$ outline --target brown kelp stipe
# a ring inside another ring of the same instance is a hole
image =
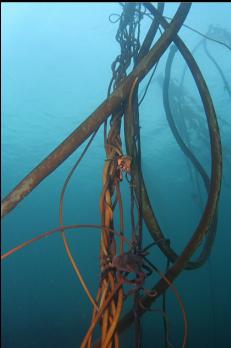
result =
[[[2,201],[2,218],[6,215],[47,176],[51,173],[83,143],[88,141],[82,153],[65,180],[61,192],[59,204],[59,222],[60,226],[33,238],[15,247],[2,255],[1,260],[5,259],[16,252],[32,243],[60,231],[68,258],[93,308],[90,324],[81,344],[81,348],[99,347],[108,348],[120,348],[120,334],[134,322],[134,348],[142,347],[141,320],[145,311],[156,311],[151,308],[153,302],[170,288],[174,293],[181,309],[184,323],[184,333],[181,347],[186,348],[188,333],[186,309],[177,289],[173,283],[176,277],[184,270],[193,270],[201,266],[208,259],[215,239],[217,223],[217,208],[220,192],[222,164],[220,135],[212,99],[200,69],[189,50],[177,34],[184,23],[192,3],[181,3],[173,19],[168,23],[163,16],[164,3],[158,3],[156,8],[150,3],[120,3],[122,10],[121,15],[114,14],[118,28],[116,39],[120,47],[120,52],[112,64],[112,77],[108,88],[107,99],[46,158],[19,183]],[[163,102],[169,126],[178,145],[200,175],[208,195],[207,202],[198,225],[183,250],[177,254],[169,240],[160,227],[149,197],[142,170],[142,147],[140,132],[140,106],[144,99],[161,58],[172,43],[177,47],[192,75],[201,98],[209,130],[211,157],[211,177],[207,174],[197,158],[183,140],[172,114],[169,89],[172,62],[176,49],[171,48],[169,56],[167,60],[163,88]],[[78,224],[65,226],[65,218],[63,211],[65,192],[70,179],[92,143],[101,125],[104,125],[104,139],[105,159],[102,177],[102,188],[99,205],[101,220],[100,224]],[[77,231],[83,228],[96,229],[100,231],[100,269],[101,275],[96,298],[88,287],[70,250],[65,232],[72,230]],[[164,274],[145,257],[154,245],[159,248],[169,264]],[[141,20],[147,16],[153,20],[143,41],[141,43]],[[160,280],[149,289],[145,289],[145,281],[154,271],[160,276]],[[139,85],[150,71],[151,75],[141,99],[139,101]],[[143,248],[144,223],[153,241],[149,246]],[[132,296],[132,308],[121,318],[124,303],[128,296]],[[196,261],[191,259],[203,239],[206,240]],[[167,328],[165,334],[165,344],[171,346]],[[160,311],[165,319],[168,317],[165,306]],[[160,25],[163,29],[159,39],[155,38]],[[204,38],[220,44],[221,42],[203,34]],[[125,192],[129,192],[130,202],[124,202]],[[123,146],[121,132],[123,127],[126,151]],[[95,340],[96,327],[100,329],[98,339]],[[128,251],[124,250],[127,243]],[[202,34],[193,29],[197,33]]]

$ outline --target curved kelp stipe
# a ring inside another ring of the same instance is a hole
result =
[[[155,266],[145,257],[144,258],[144,259],[147,263],[153,270],[154,271],[159,274],[159,275],[168,285],[172,290],[178,302],[182,313],[184,325],[184,334],[182,344],[182,348],[186,348],[187,341],[188,335],[188,321],[185,307],[182,299],[176,286],[170,281],[168,277]]]
[[[76,225],[61,226],[43,233],[21,244],[7,252],[2,255],[1,256],[1,261],[13,254],[17,251],[23,248],[32,243],[49,236],[55,233],[59,232],[63,230],[77,229],[84,228],[93,228],[101,230],[102,229],[106,230],[113,233],[113,234],[121,239],[125,242],[132,247],[132,243],[126,238],[118,232],[108,227],[102,226],[103,225],[87,224],[74,224]]]
[[[59,216],[60,226],[62,227],[63,225],[63,206],[65,193],[68,185],[73,174],[83,158],[91,144],[92,144],[94,138],[97,133],[99,128],[93,133],[93,134],[84,149],[80,156],[77,160],[67,176],[62,189],[60,197],[59,212]],[[94,308],[98,310],[98,307],[93,297],[84,280],[79,268],[76,263],[71,252],[64,230],[62,229],[61,234],[66,252],[72,266],[85,292],[88,297]]]
[[[160,313],[160,314],[165,320],[167,324],[168,328],[168,331],[171,323],[169,318],[166,312],[158,308],[150,308],[146,309],[142,304],[143,303],[139,302],[140,307],[144,310],[147,310],[148,312],[159,313]],[[167,334],[166,339],[167,348],[175,348],[172,343],[171,344],[168,336]]]

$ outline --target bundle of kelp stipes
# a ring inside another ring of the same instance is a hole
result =
[[[220,190],[222,165],[220,136],[215,112],[212,100],[205,81],[197,64],[189,50],[177,34],[184,22],[190,9],[191,3],[181,3],[174,17],[169,24],[163,16],[164,4],[160,2],[156,8],[150,3],[120,3],[122,7],[122,15],[114,15],[119,24],[116,39],[120,45],[120,53],[112,65],[113,76],[109,85],[107,99],[46,158],[19,183],[2,201],[2,218],[7,214],[48,175],[53,171],[85,141],[90,138],[80,158],[76,163],[65,182],[60,199],[60,226],[57,228],[20,245],[2,256],[3,259],[32,242],[61,230],[65,247],[73,267],[93,306],[92,321],[80,347],[119,347],[120,343],[119,336],[134,320],[135,324],[135,347],[141,347],[140,317],[149,310],[153,302],[170,287],[176,295],[182,310],[184,321],[184,334],[181,347],[186,347],[187,335],[187,319],[182,301],[173,283],[175,279],[183,270],[198,268],[208,259],[215,236],[217,218],[216,214]],[[164,86],[164,104],[169,125],[180,147],[201,175],[208,193],[207,201],[199,223],[187,244],[178,255],[172,247],[170,241],[160,227],[151,204],[142,173],[139,110],[138,89],[141,82],[152,69],[154,74],[158,62],[172,43],[176,46],[191,72],[201,97],[208,125],[211,148],[211,156],[212,168],[210,178],[204,169],[180,135],[174,121],[169,103],[168,89],[169,85],[171,64],[175,51],[171,50],[166,67]],[[63,225],[63,203],[64,195],[69,179],[83,157],[101,125],[104,125],[104,140],[106,159],[103,174],[103,186],[100,200],[101,218],[101,225],[77,225],[67,226]],[[89,290],[73,258],[64,231],[73,228],[89,227],[101,229],[100,253],[101,279],[96,297]],[[168,266],[165,274],[158,270],[147,258],[147,251],[153,244],[157,245],[168,260]],[[123,205],[120,183],[126,179],[129,187],[131,201],[130,208]],[[142,43],[140,41],[140,24],[145,15],[152,19],[151,25]],[[149,291],[144,286],[146,277],[153,272],[159,273],[160,279]],[[134,295],[133,305],[130,311],[121,318],[124,302],[130,294]],[[143,221],[153,239],[151,246],[143,247]],[[203,239],[206,239],[201,252],[195,261],[191,259]],[[129,236],[124,220],[124,213],[130,216],[131,231]],[[122,149],[121,130],[124,124],[126,154]],[[95,340],[94,333],[99,323],[101,336]],[[170,347],[166,325],[165,326],[165,339],[166,347]],[[114,230],[116,215],[119,220],[120,231]],[[163,28],[159,39],[155,39],[159,26]],[[130,288],[125,295],[124,289],[127,284]],[[119,207],[119,214],[115,214],[115,207]],[[109,127],[107,121],[110,116]],[[129,246],[125,252],[125,245]]]

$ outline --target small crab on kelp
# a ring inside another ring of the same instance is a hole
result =
[[[131,250],[125,253],[112,257],[111,260],[109,256],[105,258],[105,262],[104,262],[102,275],[105,276],[106,272],[112,270],[116,271],[117,277],[123,279],[124,283],[129,284],[133,284],[136,286],[128,292],[126,296],[139,290],[144,289],[143,286],[146,278],[153,272],[152,268],[147,265],[144,261],[144,257],[149,253],[140,251],[142,252],[135,253]],[[137,276],[131,280],[127,278],[127,275],[133,273]],[[148,290],[145,290],[146,293],[151,296],[155,296],[155,294]]]
[[[127,155],[122,155],[118,157],[117,161],[117,165],[118,175],[121,182],[123,178],[123,172],[124,172],[129,174],[131,171],[131,167],[132,157]]]

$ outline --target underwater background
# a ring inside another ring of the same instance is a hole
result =
[[[120,49],[115,37],[119,23],[112,24],[109,20],[110,13],[122,13],[118,3],[2,3],[2,74],[1,78],[2,90],[2,163],[1,190],[2,198],[15,187],[17,183],[35,167],[87,117],[91,114],[106,97],[108,85],[111,78],[111,65]],[[59,232],[19,251],[2,262],[2,331],[1,340],[3,348],[56,347],[79,347],[91,320],[92,308],[70,264]],[[231,99],[229,92],[231,87],[231,51],[215,42],[207,41],[207,48],[222,70],[229,84],[229,90],[225,87],[218,70],[201,46],[193,53],[208,85],[218,118],[223,149],[223,178],[219,204],[217,236],[208,262],[198,270],[182,272],[175,282],[185,304],[189,322],[188,348],[231,348],[230,326],[231,316],[230,216],[231,212]],[[172,134],[166,119],[163,105],[162,86],[168,49],[161,59],[140,110],[142,157],[142,168],[152,204],[160,225],[176,250],[180,252],[191,236],[200,218],[206,199],[206,194],[200,179],[201,194],[198,193],[192,166],[181,151]],[[35,236],[59,225],[59,202],[61,190],[67,175],[84,148],[85,143],[40,184],[2,220],[2,253]],[[73,176],[66,192],[64,204],[64,224],[90,223],[100,224],[99,200],[102,189],[102,175],[105,158],[102,128],[100,130]],[[188,69],[185,74],[183,87],[178,88],[186,65],[178,52],[173,63],[171,88],[172,106],[176,108],[179,93],[187,93],[188,103],[184,107],[191,126],[188,130],[193,140],[192,147],[210,175],[210,152],[207,126],[200,98]],[[100,279],[99,258],[99,230],[83,229],[67,233],[72,252],[92,292],[96,294]],[[194,3],[184,23],[203,33],[207,32],[210,25],[222,29],[226,37],[219,37],[231,45],[231,3]],[[142,320],[143,336],[142,347],[164,347],[162,316],[158,311],[146,313]],[[170,321],[170,341],[174,347],[180,347],[183,333],[182,315],[173,293],[169,290],[167,294],[167,310]],[[201,36],[182,26],[179,35],[191,51],[202,40]],[[132,325],[121,337],[121,347],[134,347],[134,327]],[[166,260],[158,249],[154,247],[149,258],[164,272]],[[174,15],[179,3],[167,3],[163,14],[170,17]],[[126,185],[122,183],[124,206],[130,204]],[[159,279],[156,274],[148,278],[145,286],[150,287]],[[146,33],[151,20],[145,19],[142,24],[142,34]],[[139,91],[142,96],[150,73],[142,82]],[[145,228],[145,245],[151,242],[151,237]],[[161,298],[154,304],[154,308],[161,308]],[[125,222],[129,227],[129,217],[125,215]]]

